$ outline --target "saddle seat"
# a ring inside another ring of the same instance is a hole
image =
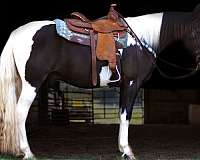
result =
[[[116,45],[115,39],[125,37],[126,33],[127,27],[124,23],[121,22],[117,12],[114,9],[115,4],[111,4],[110,10],[107,16],[107,17],[100,18],[96,20],[91,21],[82,14],[78,12],[74,12],[71,14],[74,18],[69,19],[65,19],[65,21],[69,29],[75,32],[88,35],[90,36],[90,45],[92,53],[92,80],[94,87],[97,83],[96,66],[96,57],[100,60],[107,60],[111,71],[115,72],[116,66],[116,55],[117,49],[122,48],[124,47],[122,46]]]
[[[69,29],[75,32],[83,34],[90,35],[90,30],[94,30],[95,32],[102,33],[110,33],[112,32],[114,36],[118,36],[118,38],[122,38],[125,36],[127,27],[121,22],[119,21],[115,22],[110,19],[104,18],[92,21],[90,21],[87,19],[86,21],[82,19],[85,19],[81,13],[76,12],[78,15],[82,15],[81,18],[82,17],[83,18],[77,19],[65,19],[66,24],[68,25]]]

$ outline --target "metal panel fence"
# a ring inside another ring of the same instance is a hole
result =
[[[106,87],[105,88],[89,89],[84,89],[75,87],[62,82],[60,82],[59,88],[59,92],[51,89],[49,93],[49,97],[48,101],[49,107],[49,116],[52,120],[56,118],[59,119],[58,117],[52,115],[59,114],[59,109],[61,114],[65,113],[65,118],[67,117],[69,122],[72,121],[98,123],[119,123],[119,88],[115,87],[110,88]],[[143,88],[139,93],[136,99],[134,107],[133,114],[131,122],[133,124],[143,124],[144,116],[144,93]]]

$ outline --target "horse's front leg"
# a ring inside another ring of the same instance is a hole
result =
[[[127,117],[127,112],[125,111],[123,112],[121,112],[120,119],[119,135],[119,141],[118,139],[119,143],[118,141],[119,145],[119,149],[121,153],[122,151],[122,157],[124,157],[124,159],[133,160],[135,159],[134,154],[132,151],[130,144],[129,146],[128,137],[129,121],[128,119],[127,121],[126,115]]]
[[[128,141],[128,135],[129,123],[131,119],[133,107],[133,104],[140,86],[135,82],[137,81],[129,80],[124,80],[122,83],[121,87],[120,98],[120,118],[119,137],[118,141],[119,145],[119,149],[123,154],[124,159],[130,160],[134,160],[135,158],[131,148]]]

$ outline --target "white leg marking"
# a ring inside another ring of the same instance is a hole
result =
[[[120,115],[120,123],[119,138],[119,143],[121,147],[129,145],[128,144],[128,132],[129,122],[130,121],[126,120],[126,116],[127,114],[125,110],[124,113]]]
[[[134,160],[134,155],[130,146],[129,145],[128,141],[128,137],[129,121],[127,120],[126,119],[127,114],[126,109],[123,114],[120,115],[120,122],[119,137],[119,149],[121,153],[122,151],[122,153],[132,157]]]
[[[23,81],[22,87],[22,91],[17,104],[17,110],[19,133],[20,149],[24,154],[24,159],[30,158],[34,157],[34,156],[31,151],[28,142],[26,132],[25,124],[28,114],[30,107],[36,95],[35,90],[35,88],[30,86],[31,85],[26,82],[27,81]]]

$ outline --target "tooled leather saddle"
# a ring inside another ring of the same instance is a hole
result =
[[[74,12],[70,14],[74,17],[69,19],[65,19],[65,21],[69,29],[75,32],[87,35],[91,36],[90,37],[90,42],[89,44],[84,42],[81,44],[88,45],[91,47],[92,57],[92,83],[95,87],[97,84],[96,61],[96,57],[100,60],[107,60],[110,68],[112,72],[115,72],[116,66],[116,55],[117,49],[122,48],[123,48],[123,46],[117,45],[116,38],[124,37],[126,34],[127,27],[120,19],[118,15],[118,11],[117,13],[114,8],[117,4],[111,4],[110,9],[107,16],[96,20],[92,20],[92,21],[87,18],[82,14],[78,12]],[[78,43],[82,43],[79,41],[77,41]],[[76,38],[72,41],[76,40]]]

